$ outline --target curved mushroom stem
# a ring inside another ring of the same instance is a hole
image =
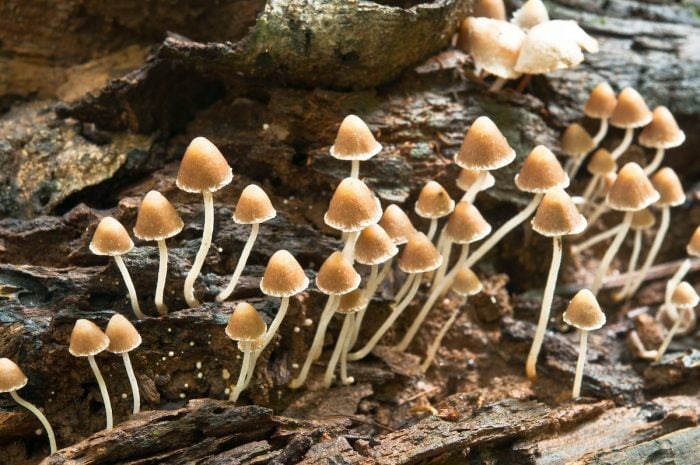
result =
[[[449,239],[444,239],[441,244],[439,242],[437,249],[443,258],[440,267],[436,271],[431,285],[431,289],[435,287],[444,279],[449,262],[452,246],[452,241]]]
[[[662,343],[658,348],[657,355],[655,361],[659,361],[665,353],[673,338],[678,331],[684,318],[686,312],[693,311],[692,307],[691,309],[683,309],[683,313],[679,313],[674,324],[668,332],[665,338]]]
[[[609,210],[607,205],[604,200],[599,203],[590,215],[588,219],[588,224],[591,225],[595,224],[599,218]],[[593,204],[590,205],[593,206]]]
[[[349,351],[351,342],[351,333],[349,332],[345,339],[345,343],[341,352],[341,371],[340,369],[341,377],[341,382],[346,385],[354,383],[354,378],[347,375],[348,355]],[[350,321],[350,332],[354,328],[356,316],[356,313],[353,313],[347,316]]]
[[[580,343],[573,388],[572,391],[572,398],[576,399],[580,396],[583,372],[584,367],[586,359],[587,346],[587,342],[588,330],[579,330],[580,334]]]
[[[597,190],[601,176],[595,173],[592,177],[586,187],[582,195],[583,201],[583,207],[589,204],[594,194]]]
[[[146,315],[141,311],[137,296],[134,285],[129,273],[123,260],[121,256],[117,255],[113,257],[121,273],[126,286],[129,293],[131,305],[133,311],[137,318],[141,319],[145,319]]]
[[[562,240],[560,235],[553,237],[553,252],[551,264],[544,291],[538,323],[529,354],[526,363],[526,373],[528,378],[534,381],[536,377],[536,364],[543,341],[551,309],[553,297],[562,257]]]
[[[105,407],[106,421],[106,429],[109,430],[113,428],[113,419],[111,403],[107,389],[106,384],[102,375],[95,361],[94,356],[90,355],[87,357],[91,368],[97,381]]]
[[[53,454],[57,451],[57,447],[54,432],[46,417],[36,406],[19,396],[15,390],[11,390],[9,393],[17,403],[28,410],[35,415],[42,424],[48,436],[50,447],[50,453]]]
[[[649,175],[655,172],[659,167],[664,157],[665,149],[663,148],[658,148],[656,152],[654,157],[649,165],[644,168],[645,174]]]
[[[253,223],[250,234],[245,244],[236,266],[235,270],[227,287],[218,294],[215,301],[221,302],[225,301],[233,292],[241,276],[257,237],[259,230],[259,223]]]
[[[525,208],[491,234],[489,238],[478,247],[469,257],[464,266],[471,267],[489,251],[507,234],[521,224],[531,216],[540,204],[544,194],[536,194]]]
[[[132,392],[133,398],[133,408],[132,412],[134,415],[140,412],[140,396],[139,389],[135,375],[132,366],[128,352],[122,353],[123,360],[129,381]]]
[[[408,275],[405,280],[398,292],[395,294],[394,298],[394,302],[398,302],[402,301],[408,291],[410,290],[412,283],[414,275]]]
[[[593,246],[594,245],[615,235],[620,230],[621,224],[614,227],[601,232],[582,242],[571,247],[571,253],[577,254],[581,251]]]
[[[345,240],[345,244],[342,252],[345,257],[352,262],[354,261],[354,256],[355,246],[361,232],[358,231],[348,233]]]
[[[636,230],[634,236],[633,248],[629,260],[627,276],[625,283],[621,290],[613,295],[613,300],[618,301],[623,299],[628,296],[630,296],[635,292],[632,288],[639,273],[635,272],[642,245],[642,230]]]
[[[444,337],[447,333],[453,324],[459,314],[459,310],[455,310],[447,321],[443,325],[428,349],[426,356],[426,358],[423,362],[420,367],[422,372],[426,372],[432,363]]]
[[[251,351],[251,354],[249,362],[249,366],[245,381],[244,380],[243,390],[247,389],[247,388],[252,380],[254,373],[254,369],[256,365],[258,359],[261,353],[261,349],[256,351]]]
[[[289,297],[283,297],[280,302],[280,306],[276,315],[266,332],[264,342],[261,348],[256,352],[262,352],[267,346],[269,344],[279,328],[286,315],[288,309],[289,303]]]
[[[426,234],[428,240],[432,241],[433,237],[434,237],[437,230],[438,220],[437,218],[431,218],[429,228]]]
[[[574,158],[570,166],[570,169],[566,171],[571,180],[574,180],[579,170],[588,154],[589,153],[584,154]]]
[[[473,202],[481,188],[481,187],[487,178],[488,174],[488,170],[482,170],[479,174],[474,182],[468,189],[464,194],[461,201]]]
[[[157,240],[159,249],[159,267],[155,299],[155,304],[160,315],[167,315],[169,310],[167,306],[164,302],[164,289],[166,280],[168,265],[168,251],[165,239]]]
[[[636,355],[640,358],[648,360],[655,360],[658,353],[658,350],[647,350],[638,334],[636,330],[632,330],[629,334],[629,341],[636,350],[637,354]]]
[[[499,92],[508,81],[507,79],[500,77],[498,77],[491,85],[488,90],[490,92]]]
[[[671,305],[671,301],[672,295],[676,288],[684,278],[690,270],[691,266],[691,261],[688,257],[687,259],[683,261],[679,268],[666,285],[664,301],[666,305]]]
[[[596,275],[590,290],[596,297],[601,287],[603,280],[613,259],[617,253],[629,229],[632,220],[633,212],[626,212],[622,225],[613,241],[610,245],[598,266]]]
[[[593,138],[594,146],[596,148],[605,137],[608,131],[609,124],[608,123],[608,118],[600,118],[600,124],[599,129]]]
[[[327,388],[331,386],[335,369],[337,365],[346,342],[346,338],[351,327],[350,325],[352,322],[349,314],[344,316],[344,318],[340,333],[336,341],[336,344],[328,363],[323,380],[323,385]]]
[[[653,264],[657,256],[670,225],[670,207],[665,205],[662,209],[661,220],[655,237],[651,247],[648,252],[641,269],[634,275],[634,279],[626,292],[623,292],[622,296],[632,296],[642,284],[646,275]]]
[[[618,146],[611,152],[611,157],[616,161],[627,150],[631,143],[633,138],[634,128],[626,128],[624,136],[622,140]]]
[[[355,179],[359,178],[360,160],[352,160],[351,163],[351,172],[350,177],[355,178]]]
[[[370,302],[376,291],[388,274],[391,269],[393,258],[391,258],[385,262],[377,276],[373,279],[372,277],[375,271],[377,265],[373,265],[370,277],[367,284],[365,297],[367,301],[365,308],[357,312],[354,322],[354,326],[352,336],[348,345],[347,350],[351,349],[357,341],[363,320]]]
[[[203,236],[201,244],[191,268],[186,278],[184,285],[184,296],[189,307],[193,308],[199,306],[200,302],[194,297],[194,284],[200,272],[212,241],[214,222],[214,212],[213,197],[210,192],[202,192],[203,197],[205,212]]]
[[[243,341],[243,351],[244,355],[238,380],[235,388],[229,399],[235,403],[243,390],[245,389],[246,385],[247,374],[250,367],[251,345],[251,341]]]

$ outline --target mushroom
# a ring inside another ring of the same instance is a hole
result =
[[[429,181],[422,189],[416,202],[415,207],[415,211],[417,215],[423,218],[430,219],[430,226],[426,236],[432,240],[437,229],[438,219],[448,215],[455,209],[455,203],[444,188],[438,183],[434,181]]]
[[[563,315],[563,320],[568,324],[577,328],[580,334],[580,342],[579,351],[572,392],[572,398],[577,399],[580,395],[584,365],[586,360],[587,342],[588,332],[594,330],[600,329],[606,322],[606,318],[597,301],[595,296],[588,289],[583,289],[574,296]]]
[[[481,172],[480,170],[462,169],[456,183],[458,188],[466,193],[473,186],[474,186]],[[489,189],[495,185],[495,178],[487,170],[485,179],[479,186],[475,186],[475,189],[479,192]],[[473,202],[474,198],[469,199],[462,199]],[[474,193],[475,198],[476,193]]]
[[[664,301],[666,305],[670,305],[672,294],[675,289],[690,270],[691,266],[691,262],[690,258],[686,258],[681,264],[676,272],[666,284],[665,295]],[[697,258],[700,257],[700,225],[694,231],[686,247],[686,251],[689,256]]]
[[[632,141],[633,137],[634,129],[645,126],[651,122],[652,118],[652,114],[648,108],[642,96],[634,89],[630,87],[626,87],[620,92],[615,106],[609,120],[611,125],[618,128],[625,129],[625,134],[622,141],[611,153],[612,157],[616,160],[626,151]]]
[[[562,236],[579,234],[586,228],[587,224],[585,219],[578,211],[570,196],[561,187],[556,187],[549,190],[545,195],[532,221],[532,227],[534,231],[546,237],[551,237],[553,242],[553,253],[550,267],[542,299],[538,323],[526,364],[526,376],[531,380],[536,379],[536,364],[542,344],[550,314],[553,297],[562,257]]]
[[[54,432],[47,418],[36,406],[22,398],[16,391],[27,385],[28,379],[17,364],[7,358],[0,358],[0,393],[9,392],[12,398],[21,406],[25,408],[35,415],[43,426],[48,436],[50,447],[50,453],[53,454],[57,451],[55,436]]]
[[[384,211],[378,223],[389,236],[393,243],[398,246],[406,243],[411,235],[416,231],[407,215],[401,208],[394,204],[390,204]]]
[[[547,9],[542,0],[527,0],[521,7],[513,12],[511,22],[526,31],[535,26],[541,23],[549,21],[549,17]]]
[[[477,17],[483,17],[506,21],[506,8],[503,0],[476,0],[473,5],[473,9],[472,16]]]
[[[132,391],[133,399],[133,415],[139,413],[140,409],[140,397],[138,384],[130,361],[129,352],[137,348],[142,342],[142,338],[134,326],[121,314],[115,314],[111,318],[106,328],[105,333],[109,339],[109,344],[106,349],[108,352],[122,355],[123,360]]]
[[[348,160],[352,161],[351,174],[351,178],[358,178],[360,162],[368,160],[376,155],[382,150],[382,146],[378,143],[370,130],[363,120],[355,115],[349,115],[344,118],[339,128],[334,144],[330,149],[331,156],[340,160]]]
[[[517,78],[522,74],[513,70],[522,44],[525,39],[525,34],[518,26],[499,20],[483,17],[470,17],[465,21],[468,33],[469,52],[473,59],[476,68],[475,72],[479,75],[482,71],[497,77],[488,91],[498,92],[508,80]]]
[[[186,192],[193,193],[201,193],[203,197],[205,213],[202,241],[191,268],[184,282],[184,296],[189,307],[196,307],[201,305],[194,295],[194,284],[200,272],[212,241],[214,224],[214,207],[212,194],[229,184],[233,180],[232,170],[224,157],[215,145],[203,137],[197,137],[191,141],[186,150],[180,165],[176,182],[177,187]]]
[[[106,419],[106,429],[109,430],[113,428],[113,420],[111,403],[104,379],[95,361],[94,356],[103,351],[108,347],[110,342],[108,337],[99,327],[89,320],[83,319],[78,319],[75,323],[70,340],[69,351],[73,356],[80,357],[86,357],[97,381],[105,407]]]
[[[354,383],[354,378],[347,376],[347,356],[349,349],[349,342],[351,338],[355,322],[355,317],[357,313],[367,306],[367,300],[365,291],[359,288],[341,296],[339,304],[336,312],[345,316],[335,347],[328,364],[324,375],[323,384],[326,388],[331,386],[334,372],[339,360],[341,363],[341,382],[346,385]]]
[[[609,84],[605,82],[601,82],[594,87],[584,107],[584,114],[589,117],[595,119],[600,119],[600,124],[599,129],[593,138],[594,147],[597,147],[607,134],[608,128],[608,121],[612,114],[617,102],[615,94]]]
[[[141,311],[134,285],[132,280],[121,256],[127,253],[133,249],[134,245],[126,230],[119,221],[111,217],[105,217],[99,223],[89,246],[92,253],[96,255],[104,255],[113,257],[122,275],[124,281],[129,293],[132,310],[139,319],[145,319],[145,314]]]
[[[691,318],[691,314],[700,301],[700,297],[688,282],[683,281],[674,290],[671,297],[671,305],[680,310],[681,312],[678,316],[675,321],[658,350],[656,361],[660,360],[666,351],[672,339],[679,329],[683,321]]]
[[[656,153],[651,163],[643,169],[649,175],[657,170],[663,159],[665,150],[680,146],[685,140],[685,133],[679,128],[677,123],[671,112],[664,106],[658,106],[653,110],[651,123],[640,132],[638,139],[639,144],[644,147],[656,149]]]
[[[159,249],[159,267],[155,297],[156,308],[161,315],[167,315],[168,307],[164,302],[164,290],[168,265],[168,252],[165,240],[180,233],[184,226],[183,222],[173,206],[160,192],[152,190],[146,194],[139,208],[136,223],[133,230],[136,237],[142,240],[157,241]]]
[[[266,333],[267,325],[253,306],[245,302],[242,302],[237,304],[229,319],[225,332],[230,339],[237,341],[244,355],[238,380],[235,389],[231,394],[229,400],[236,402],[241,392],[245,389],[248,372],[250,369],[250,360],[254,349],[252,344]]]
[[[567,127],[562,136],[560,143],[562,152],[566,155],[570,157],[566,164],[565,170],[571,179],[575,178],[582,163],[589,152],[595,148],[595,143],[586,130],[580,124],[574,123]]]
[[[254,245],[258,234],[260,224],[272,219],[276,216],[276,211],[272,205],[270,200],[266,193],[258,186],[252,184],[245,187],[237,203],[233,217],[234,222],[238,224],[246,224],[251,225],[251,230],[228,286],[217,295],[216,300],[219,302],[226,300],[233,292],[245,267],[247,260]]]
[[[583,192],[583,205],[584,207],[592,201],[594,201],[599,190],[603,179],[608,174],[617,172],[617,163],[608,150],[600,148],[593,155],[587,166],[587,169],[592,176],[589,182]]]
[[[613,300],[621,300],[627,296],[633,294],[632,288],[636,279],[636,268],[642,245],[642,236],[643,232],[652,228],[656,222],[655,216],[650,211],[648,207],[644,209],[633,213],[632,221],[630,227],[634,232],[633,248],[630,256],[627,274],[624,285],[621,290],[613,295]]]

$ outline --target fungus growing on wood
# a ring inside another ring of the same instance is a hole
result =
[[[542,0],[527,0],[521,7],[513,12],[511,22],[526,31],[539,24],[549,21],[549,14]]]
[[[122,355],[123,361],[132,392],[133,398],[133,406],[132,413],[137,414],[140,410],[140,397],[138,384],[130,361],[129,352],[137,348],[142,343],[142,338],[134,326],[121,314],[115,314],[111,318],[106,328],[105,333],[109,339],[109,344],[106,349],[109,352]]]
[[[567,127],[562,136],[560,143],[562,152],[570,158],[567,161],[565,170],[571,179],[575,178],[582,163],[590,151],[594,149],[596,145],[586,130],[580,124],[574,123]]]
[[[384,211],[381,218],[378,223],[384,230],[387,233],[394,244],[399,245],[405,244],[410,236],[416,231],[407,215],[401,208],[394,204],[390,204]]]
[[[681,311],[677,312],[677,317],[675,321],[658,350],[656,360],[660,360],[665,353],[673,338],[680,328],[683,321],[692,318],[691,313],[696,306],[700,303],[700,297],[691,285],[687,282],[683,280],[675,289],[672,294],[670,301],[671,305]]]
[[[430,220],[430,226],[426,236],[432,240],[437,229],[438,219],[448,215],[455,209],[455,203],[444,188],[438,183],[434,181],[429,181],[422,189],[416,202],[415,207],[415,213],[419,216]]]
[[[522,44],[525,38],[525,33],[517,26],[504,21],[481,17],[469,17],[466,21],[466,26],[468,30],[469,52],[473,59],[476,69],[476,73],[486,72],[497,77],[489,89],[493,92],[499,91],[509,79],[516,79],[521,73],[515,71],[514,67]]]
[[[627,274],[624,285],[621,290],[613,295],[613,300],[620,300],[634,293],[631,290],[634,285],[636,277],[636,268],[642,245],[642,236],[643,232],[652,228],[656,222],[655,216],[650,211],[648,207],[644,209],[633,213],[632,221],[630,227],[634,234],[633,248],[629,258]]]
[[[20,397],[16,391],[27,385],[28,379],[17,364],[7,358],[0,358],[0,393],[8,392],[17,403],[28,410],[37,417],[43,426],[48,436],[50,448],[50,454],[56,453],[57,449],[54,431],[45,415],[33,404]]]
[[[685,133],[679,128],[677,123],[671,112],[664,106],[657,106],[652,113],[652,120],[640,133],[638,139],[639,144],[644,147],[656,149],[656,153],[650,164],[643,169],[648,175],[656,171],[662,162],[666,149],[668,149],[680,146],[685,140]]]
[[[245,187],[237,203],[233,217],[234,223],[241,224],[251,225],[251,230],[228,286],[217,295],[216,300],[221,302],[227,299],[233,292],[241,276],[256,240],[259,230],[260,224],[276,217],[276,211],[266,193],[259,186],[251,184]]]
[[[351,178],[358,178],[360,162],[368,160],[376,155],[382,150],[382,146],[376,140],[369,128],[363,120],[355,115],[349,115],[344,118],[339,128],[334,144],[330,149],[331,156],[340,160],[349,160],[352,162],[351,173]]]
[[[630,87],[626,87],[619,94],[616,104],[610,117],[610,124],[615,127],[625,129],[625,134],[622,141],[611,153],[612,157],[616,160],[626,151],[632,141],[633,137],[634,129],[645,126],[651,122],[652,118],[652,114],[642,96],[634,89]]]
[[[228,325],[225,329],[226,335],[233,340],[239,342],[242,351],[244,355],[238,380],[235,388],[231,395],[229,400],[236,402],[241,392],[245,389],[248,372],[250,369],[250,361],[253,351],[253,344],[266,334],[267,325],[253,306],[244,302],[237,304],[229,319]]]
[[[165,240],[180,233],[184,227],[184,223],[171,203],[159,191],[149,191],[142,201],[138,211],[136,223],[133,230],[136,237],[142,240],[151,241],[157,241],[159,249],[159,267],[155,297],[155,304],[158,311],[161,315],[167,315],[168,308],[164,301],[164,289],[166,280],[168,264],[168,250]]]
[[[593,139],[594,145],[596,148],[606,136],[609,126],[608,121],[612,114],[617,102],[615,94],[613,90],[608,83],[602,82],[595,86],[590,95],[584,107],[584,114],[589,117],[595,119],[600,119],[600,125],[598,130]]]
[[[184,295],[189,307],[196,307],[201,305],[194,295],[194,284],[200,272],[212,241],[214,222],[214,214],[213,193],[228,185],[233,179],[232,170],[224,157],[215,145],[204,137],[197,137],[191,141],[186,150],[180,165],[176,182],[177,187],[186,192],[202,194],[204,203],[205,214],[202,241],[191,268],[184,282]]]

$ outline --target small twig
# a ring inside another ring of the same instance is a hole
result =
[[[417,399],[427,395],[431,394],[439,389],[437,386],[435,386],[427,390],[422,391],[400,402],[399,405],[400,406]]]

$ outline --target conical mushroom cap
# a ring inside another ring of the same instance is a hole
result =
[[[588,331],[600,329],[606,323],[606,318],[597,301],[592,292],[587,289],[583,289],[576,294],[570,302],[566,310],[563,315],[563,319],[566,323],[579,329]]]
[[[0,358],[0,393],[8,392],[20,389],[26,385],[28,381],[28,379],[17,364],[16,364],[11,360],[7,358]]]
[[[237,304],[229,319],[225,332],[229,338],[235,341],[245,341],[243,342],[253,341],[263,336],[267,330],[267,325],[253,306],[245,302],[242,302]]]
[[[477,17],[483,17],[506,21],[506,8],[503,0],[476,0],[473,5],[473,12],[472,16]]]
[[[614,91],[607,82],[601,82],[592,91],[585,105],[584,110],[585,115],[591,118],[602,119],[606,119],[611,116],[616,105],[617,101]]]
[[[405,244],[410,236],[416,231],[410,220],[404,211],[399,207],[397,205],[391,204],[385,210],[378,224],[382,227],[396,245]]]
[[[511,23],[516,25],[525,30],[527,30],[541,23],[549,21],[549,16],[545,4],[540,0],[528,0],[517,10],[513,12]]]
[[[141,344],[142,339],[135,327],[131,324],[127,318],[120,314],[114,314],[111,318],[106,328],[105,333],[109,339],[109,344],[106,350],[112,353],[119,354],[132,351]]]
[[[234,222],[241,224],[250,224],[261,223],[270,220],[276,216],[276,212],[269,198],[262,188],[252,184],[245,187],[238,200],[233,217]]]
[[[69,351],[72,355],[79,357],[84,357],[98,354],[107,348],[110,342],[108,337],[97,325],[90,321],[85,319],[80,319],[75,322],[74,327],[72,331],[70,340]]]
[[[432,271],[438,268],[442,262],[442,257],[436,248],[423,232],[415,232],[409,239],[399,259],[399,268],[406,273],[422,273]]]
[[[379,201],[361,179],[345,178],[336,189],[324,218],[325,223],[329,226],[344,232],[354,232],[359,231],[372,224],[376,224],[382,216],[382,209]]]
[[[533,230],[544,236],[551,237],[578,234],[584,231],[587,225],[586,219],[579,212],[570,196],[562,188],[554,188],[546,193],[540,204],[532,221]]]
[[[361,232],[355,245],[355,259],[358,263],[366,265],[374,265],[384,263],[398,253],[397,247],[383,228],[378,225],[370,225]]]
[[[441,218],[451,213],[454,209],[455,203],[446,190],[438,183],[434,181],[430,181],[422,188],[415,206],[415,212],[420,216],[424,218]]]
[[[454,211],[448,219],[445,230],[446,237],[452,241],[459,244],[464,244],[474,242],[484,238],[491,232],[491,227],[485,220],[477,208],[471,203],[467,201],[460,201]]]
[[[297,294],[305,290],[309,284],[309,280],[301,266],[292,254],[285,250],[277,250],[270,258],[260,283],[261,291],[266,295],[278,297],[289,297]]]
[[[477,71],[483,70],[490,74],[506,79],[515,79],[521,74],[513,69],[517,60],[520,48],[525,38],[525,33],[517,26],[504,21],[481,17],[468,17],[467,22],[469,37],[469,51],[473,59]]]
[[[214,192],[219,190],[230,183],[233,179],[232,170],[224,157],[216,146],[205,137],[195,137],[188,146],[181,162],[176,182],[177,187],[184,191],[192,193]]]
[[[152,190],[146,194],[142,201],[138,211],[137,219],[133,231],[136,237],[142,240],[155,241],[163,240],[177,235],[183,229],[184,224],[174,207],[161,193]]]
[[[101,220],[96,229],[89,247],[92,253],[96,255],[104,255],[115,256],[127,253],[133,249],[134,245],[128,233],[122,224],[117,220],[111,217],[106,217]]]
[[[700,225],[695,230],[686,248],[688,255],[695,257],[700,257]]]
[[[505,138],[493,121],[489,117],[481,116],[475,120],[467,132],[459,151],[455,156],[455,163],[462,168],[466,169],[487,170],[494,170],[505,166],[512,162],[516,156],[515,152]]]
[[[595,148],[595,143],[586,130],[581,125],[574,123],[567,127],[562,136],[560,143],[562,152],[566,155],[576,158],[583,156]]]
[[[611,209],[619,211],[637,211],[647,207],[657,201],[660,197],[659,193],[655,190],[651,182],[640,166],[633,162],[629,162],[618,173],[617,177],[606,197],[606,201]]]
[[[677,206],[682,204],[685,202],[686,198],[681,182],[676,173],[672,168],[664,167],[653,175],[651,180],[653,187],[657,190],[660,195],[660,197],[656,204],[659,206]]]
[[[352,291],[358,288],[361,280],[361,277],[353,267],[351,262],[344,256],[342,252],[336,251],[331,254],[323,263],[317,275],[316,282],[317,287],[325,294],[330,295],[342,295]]]
[[[634,88],[628,87],[622,90],[618,97],[616,105],[610,118],[610,124],[619,128],[635,128],[645,126],[651,122],[652,118],[652,114],[642,96]]]
[[[580,47],[569,29],[570,25],[562,26],[557,24],[557,21],[548,21],[537,25],[529,30],[520,50],[519,55],[514,68],[517,72],[529,74],[540,74],[562,69],[572,68],[582,62],[584,58]]]
[[[664,106],[658,106],[652,111],[652,122],[640,132],[638,139],[639,144],[645,147],[654,148],[662,148],[667,149],[679,146],[685,141],[685,133],[679,127],[672,113]]]
[[[367,306],[367,300],[364,289],[357,289],[341,296],[339,304],[336,313],[345,314],[355,313],[363,309]]]
[[[483,290],[483,286],[477,275],[468,267],[464,266],[457,272],[451,288],[454,292],[462,296],[470,296],[478,294]]]
[[[565,188],[569,186],[570,180],[568,176],[561,166],[555,155],[545,146],[539,145],[532,150],[524,162],[519,173],[515,177],[515,184],[518,189],[525,192],[534,193],[545,193],[552,188],[556,187]]]
[[[334,144],[330,149],[331,156],[337,159],[344,160],[358,160],[365,161],[375,156],[381,151],[382,147],[376,140],[369,128],[362,119],[355,115],[349,115],[344,118],[339,128]]]
[[[616,161],[608,150],[602,148],[595,151],[587,166],[587,170],[592,174],[595,175],[603,176],[609,173],[613,173],[617,171],[617,165]]]
[[[700,301],[700,297],[692,286],[686,281],[682,281],[675,289],[672,294],[671,303],[678,308],[693,308],[697,306]]]
[[[481,170],[461,169],[460,174],[456,182],[458,188],[466,192],[476,181],[481,173]],[[495,185],[495,179],[488,170],[486,173],[486,177],[479,189],[479,191],[487,190]]]
[[[656,224],[656,219],[652,212],[647,208],[638,211],[633,213],[631,225],[631,228],[636,231],[639,230],[646,230],[651,228]]]

